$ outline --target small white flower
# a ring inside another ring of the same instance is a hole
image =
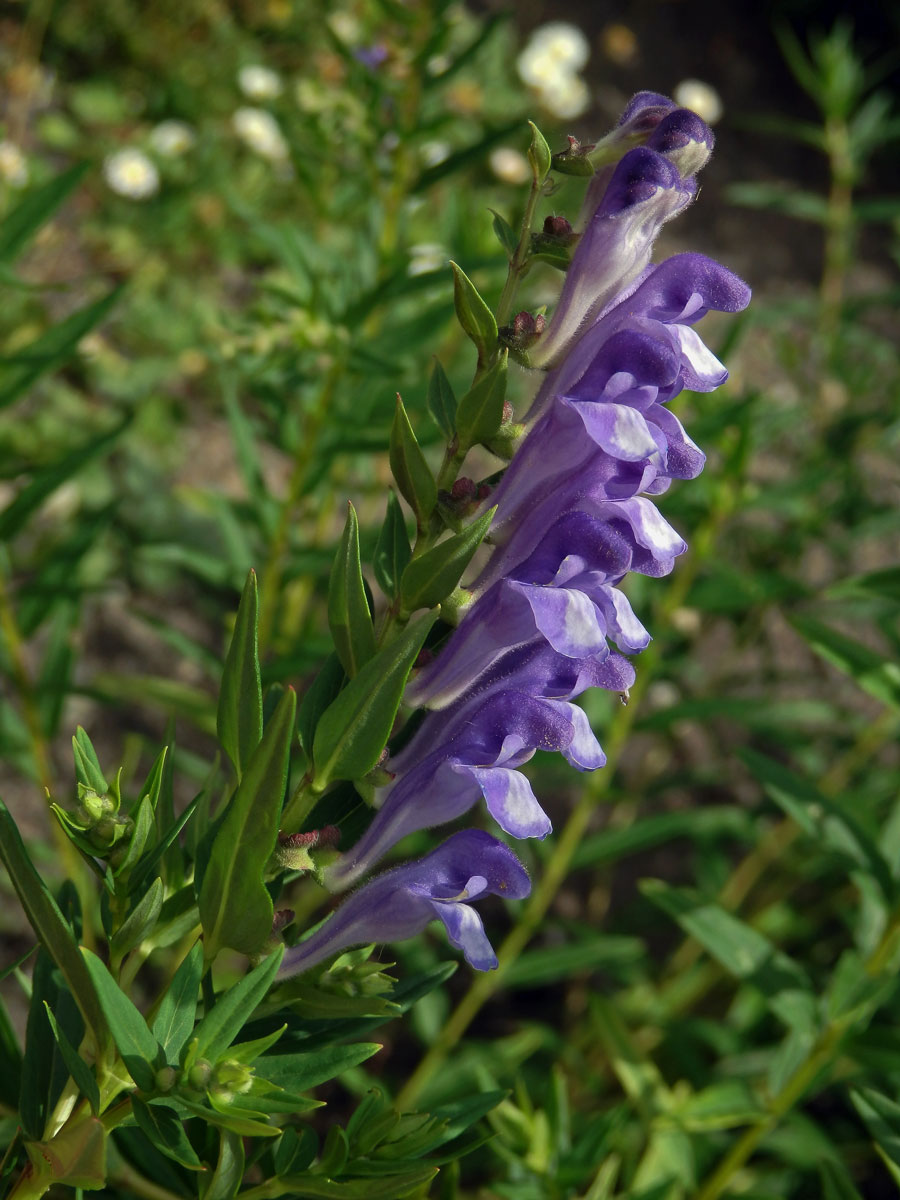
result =
[[[425,142],[420,146],[419,153],[422,162],[427,166],[435,166],[446,160],[451,155],[451,147],[448,143],[443,141],[434,140]]]
[[[676,86],[672,94],[675,101],[681,106],[694,112],[710,125],[719,120],[723,113],[723,107],[721,99],[717,92],[711,85],[700,80],[688,78],[682,81]]]
[[[273,116],[265,110],[253,107],[242,107],[233,114],[232,121],[233,127],[239,138],[251,149],[264,158],[277,162],[285,160],[288,156],[288,147],[279,125]]]
[[[110,154],[104,159],[103,172],[107,184],[116,194],[135,200],[142,200],[153,196],[159,189],[159,176],[156,166],[141,150],[128,147]]]
[[[352,44],[360,40],[361,35],[359,22],[352,14],[346,11],[338,11],[328,16],[328,23],[333,33],[344,43]]]
[[[283,88],[281,79],[277,73],[270,68],[260,64],[253,64],[242,67],[238,74],[238,83],[241,91],[249,98],[256,101],[262,101],[275,99],[281,95]]]
[[[555,117],[566,119],[571,119],[579,116],[589,107],[591,100],[590,90],[582,77],[572,74],[560,73],[556,78],[549,80],[537,90],[538,99]]]
[[[444,74],[452,64],[452,60],[450,56],[442,53],[431,56],[426,63],[426,69],[429,75],[436,77]]]
[[[408,275],[415,276],[436,271],[443,267],[447,261],[447,251],[442,245],[435,243],[420,243],[410,247],[410,261],[407,268]]]
[[[193,129],[185,122],[173,119],[161,121],[152,129],[149,136],[150,145],[158,154],[164,157],[178,157],[188,152],[196,144],[196,135]]]
[[[520,76],[526,84],[539,88],[547,78],[557,75],[561,71],[570,74],[576,72],[585,66],[589,58],[590,48],[587,38],[578,27],[566,22],[549,22],[535,29],[517,60],[517,66]]]
[[[18,146],[14,143],[4,139],[0,144],[0,178],[12,188],[22,188],[28,183],[29,171],[26,159]]]
[[[515,185],[524,183],[531,178],[532,173],[527,158],[516,149],[505,146],[494,148],[489,157],[490,166],[495,176],[503,182]]]

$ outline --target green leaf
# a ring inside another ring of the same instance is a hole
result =
[[[107,1044],[109,1032],[90,973],[86,968],[75,939],[46,885],[33,866],[14,821],[4,803],[0,799],[0,859],[5,867],[28,920],[48,954],[60,969],[88,1026],[94,1034],[97,1048],[101,1049]]]
[[[188,1140],[181,1120],[171,1108],[158,1104],[148,1105],[134,1095],[132,1101],[132,1110],[137,1125],[149,1140],[160,1152],[188,1169],[201,1171],[206,1169]]]
[[[79,1045],[84,1035],[85,1024],[70,992],[47,952],[42,947],[37,954],[31,981],[32,988],[25,1034],[25,1052],[20,1075],[20,1094],[11,1106],[13,1112],[18,1106],[19,1118],[27,1135],[34,1139],[43,1137],[48,1120],[71,1073],[57,1044],[47,1031],[46,1007],[51,1009],[70,1044]]]
[[[244,586],[224,667],[219,695],[216,722],[218,738],[233,765],[239,780],[262,738],[263,724],[262,696],[258,647],[258,599],[256,573],[251,569]]]
[[[211,1062],[218,1061],[237,1036],[256,1008],[265,997],[276,975],[283,953],[283,946],[278,948],[217,999],[212,1009],[196,1027],[194,1057],[207,1059]]]
[[[312,1052],[265,1056],[256,1060],[256,1071],[259,1076],[274,1084],[299,1092],[308,1090],[337,1077],[346,1071],[366,1061],[383,1048],[379,1043],[357,1043],[352,1045],[331,1045]]]
[[[313,1130],[305,1125],[298,1130],[288,1126],[284,1130],[281,1138],[274,1148],[273,1155],[276,1175],[281,1176],[306,1170],[313,1162],[318,1152],[318,1140]]]
[[[46,372],[56,369],[72,356],[82,338],[101,322],[116,302],[122,289],[116,288],[105,296],[77,311],[25,346],[17,350],[14,356],[0,357],[0,408],[7,406],[24,394]]]
[[[374,551],[373,564],[376,580],[387,597],[392,600],[399,594],[400,580],[404,569],[410,560],[411,552],[406,525],[401,507],[393,491],[388,494],[387,511]]]
[[[22,1060],[22,1053],[17,1036],[5,1004],[0,995],[0,1103],[10,1110],[16,1111],[21,1084]],[[12,968],[6,968],[0,975],[0,983],[7,971],[19,967],[32,952],[28,951]]]
[[[176,840],[181,831],[194,815],[202,798],[203,793],[199,793],[165,831],[154,849],[142,859],[137,868],[131,875],[129,881],[129,892],[137,891],[144,880],[156,867]]]
[[[157,923],[162,907],[164,895],[162,879],[156,878],[135,907],[115,933],[110,942],[110,956],[120,959],[143,940],[145,936],[151,932]]]
[[[154,829],[154,812],[150,798],[145,796],[139,802],[133,815],[134,825],[125,855],[114,871],[115,876],[124,880],[128,879],[131,872],[138,863],[143,853],[149,838]]]
[[[298,727],[300,742],[307,756],[311,759],[315,732],[319,719],[340,692],[346,679],[344,670],[336,653],[332,652],[301,699],[298,710]]]
[[[88,168],[88,163],[78,163],[46,183],[30,191],[5,217],[0,225],[0,262],[8,263],[14,260],[41,226],[47,221],[81,180]]]
[[[398,394],[395,414],[390,437],[389,459],[392,472],[400,492],[410,505],[415,515],[418,528],[424,529],[437,501],[437,485],[416,439],[401,399]]]
[[[89,950],[82,946],[81,953],[96,990],[100,1005],[124,1064],[138,1087],[145,1091],[152,1091],[155,1086],[155,1063],[159,1053],[159,1047],[144,1018],[139,1011],[119,987],[101,960]]]
[[[428,385],[426,402],[430,413],[448,441],[454,436],[456,429],[455,423],[457,406],[456,396],[439,360],[435,357],[433,370]]]
[[[109,431],[81,444],[57,462],[36,470],[29,481],[0,515],[0,541],[8,541],[19,531],[50,494],[75,475],[92,459],[101,455],[112,447],[131,420],[130,415]],[[0,394],[0,407],[3,401]]]
[[[882,855],[874,839],[837,800],[826,796],[816,788],[814,784],[763,755],[749,749],[739,752],[751,771],[762,783],[767,793],[818,845],[827,847],[855,865],[863,867],[875,880],[889,902],[896,891],[889,866]]]
[[[791,623],[817,654],[837,668],[852,677],[860,687],[882,703],[895,709],[900,709],[900,665],[883,657],[863,644],[809,617],[794,617]]]
[[[851,593],[860,593],[886,599],[900,604],[900,566],[890,567],[843,579],[827,588],[829,594],[835,596]]]
[[[72,741],[77,782],[103,796],[108,793],[108,784],[103,774],[94,748],[86,731],[79,725]]]
[[[330,574],[328,600],[328,622],[337,653],[347,675],[351,678],[376,654],[376,639],[361,569],[359,543],[359,530],[356,512],[352,504],[348,504],[347,519]]]
[[[850,1092],[852,1102],[866,1125],[874,1141],[887,1160],[896,1167],[900,1167],[900,1105],[871,1088],[861,1088]]]
[[[242,1136],[224,1128],[220,1133],[220,1149],[216,1167],[212,1175],[201,1181],[200,1200],[232,1200],[237,1194],[241,1184],[245,1168],[245,1157]]]
[[[410,561],[403,573],[400,593],[402,610],[407,613],[422,608],[432,608],[443,602],[455,588],[488,531],[496,511],[495,506],[473,522],[461,532],[450,536],[428,551]]]
[[[438,1167],[424,1164],[383,1179],[367,1178],[343,1181],[331,1180],[317,1175],[303,1174],[296,1176],[286,1176],[281,1180],[286,1194],[311,1200],[401,1200],[417,1192],[437,1175]]]
[[[159,1043],[169,1065],[175,1065],[194,1028],[198,995],[203,969],[203,956],[201,943],[197,942],[192,947],[178,968],[171,982],[164,992],[151,1026],[151,1033]]]
[[[389,738],[409,672],[438,614],[429,612],[411,623],[401,635],[382,649],[342,691],[323,714],[316,729],[313,751],[315,770],[314,785],[322,791],[333,779],[360,779],[375,766]]]
[[[518,248],[519,237],[505,219],[493,209],[489,209],[493,216],[492,227],[497,239],[503,247],[510,261],[514,256]]]
[[[819,1171],[822,1190],[822,1200],[863,1200],[846,1169],[840,1161],[826,1159],[819,1162]]]
[[[659,880],[644,880],[641,885],[642,893],[675,920],[687,934],[693,937],[733,976],[753,983],[771,1002],[785,992],[811,993],[811,986],[802,967],[777,950],[765,936],[741,921],[712,900],[688,888],[673,888]]]
[[[94,1116],[98,1115],[100,1107],[100,1097],[98,1085],[87,1063],[72,1045],[65,1032],[59,1025],[49,1005],[45,999],[44,1006],[51,1029],[69,1073],[83,1095],[88,1101]]]
[[[502,421],[507,382],[508,353],[504,348],[497,361],[473,386],[460,400],[456,419],[460,452],[465,452],[475,444],[488,442],[497,434]]]
[[[498,328],[494,315],[469,278],[455,262],[450,261],[454,276],[454,301],[457,317],[464,331],[477,347],[479,366],[483,365],[497,347]]]
[[[293,741],[296,699],[293,689],[289,689],[284,694],[263,735],[219,824],[204,873],[198,900],[201,923],[204,930],[204,955],[210,963],[224,945],[249,955],[259,952],[271,933],[273,914],[272,900],[264,882],[264,872],[276,842],[286,783],[290,748]]]
[[[540,187],[544,182],[551,168],[552,156],[549,146],[544,136],[534,123],[528,121],[532,134],[527,156],[532,169],[536,185]]]
[[[691,1095],[671,1112],[680,1127],[692,1132],[703,1132],[728,1129],[752,1123],[764,1116],[765,1112],[747,1083],[742,1080],[724,1080],[712,1084]]]

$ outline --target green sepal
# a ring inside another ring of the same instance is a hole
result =
[[[264,884],[264,872],[276,842],[286,783],[290,748],[293,741],[296,699],[293,689],[288,689],[284,694],[264,733],[222,818],[213,842],[198,898],[199,913],[204,932],[204,953],[210,963],[224,945],[249,955],[259,952],[272,932],[273,900]]]
[[[33,1169],[27,1192],[29,1196],[41,1196],[54,1184],[63,1184],[70,1188],[93,1190],[104,1188],[107,1182],[106,1157],[107,1133],[100,1121],[92,1116],[87,1119],[68,1123],[50,1140],[43,1142],[25,1142],[25,1148]]]
[[[493,313],[468,277],[456,263],[451,261],[450,265],[454,274],[454,301],[457,317],[464,331],[477,347],[479,365],[483,364],[495,350],[497,343],[498,327]]]
[[[330,575],[328,599],[328,622],[337,653],[347,675],[352,678],[376,652],[376,639],[363,579],[360,560],[358,519],[353,504],[348,504],[347,518]]]
[[[137,1125],[148,1139],[160,1152],[190,1170],[202,1171],[206,1169],[188,1140],[181,1120],[171,1108],[161,1104],[147,1105],[136,1096],[132,1096],[132,1111]]]
[[[188,1057],[192,1062],[202,1057],[214,1063],[220,1059],[266,995],[273,982],[283,955],[283,947],[279,947],[255,967],[237,983],[217,998],[216,1003],[197,1026],[189,1046]]]
[[[433,608],[449,598],[455,589],[468,565],[487,533],[496,512],[495,506],[459,533],[450,536],[425,553],[411,561],[404,572],[401,584],[401,606],[406,613],[422,608]]]
[[[552,166],[552,154],[544,136],[535,124],[529,120],[532,136],[527,155],[534,177],[535,183],[539,188],[544,182]]]
[[[160,1049],[143,1016],[120,988],[105,965],[92,951],[82,947],[81,954],[96,990],[100,1005],[125,1066],[137,1086],[144,1091],[153,1091],[155,1086],[155,1064],[160,1054]]]
[[[413,622],[400,636],[383,648],[341,692],[321,717],[315,733],[313,756],[315,767],[314,786],[322,791],[333,779],[357,779],[367,774],[376,764],[389,738],[408,675],[437,614],[429,612]]]
[[[110,942],[110,953],[111,957],[120,959],[143,940],[155,927],[162,909],[164,890],[162,880],[157,877],[152,882],[144,895],[113,936]]]
[[[460,452],[464,453],[475,444],[488,442],[496,435],[502,423],[508,371],[508,352],[505,348],[500,354],[497,361],[472,387],[460,400],[457,413],[457,426]]]
[[[399,593],[400,581],[403,571],[411,557],[410,545],[402,509],[393,491],[389,491],[386,516],[376,544],[373,560],[374,573],[377,581],[382,590],[389,599],[395,599]]]
[[[518,249],[518,236],[506,220],[495,210],[489,209],[493,216],[492,227],[497,238],[511,262]]]
[[[244,586],[223,671],[217,708],[216,725],[218,739],[233,765],[239,780],[262,738],[263,718],[261,679],[258,649],[258,596],[256,574],[251,569]]]
[[[151,1025],[151,1032],[161,1046],[168,1063],[173,1065],[178,1062],[182,1050],[193,1032],[196,1014],[198,993],[202,976],[203,966],[202,945],[196,942],[178,968],[171,982],[164,992]]]
[[[434,508],[437,498],[437,485],[412,429],[402,400],[398,394],[395,415],[390,435],[389,458],[391,469],[400,492],[410,505],[415,515],[418,528],[424,528]]]

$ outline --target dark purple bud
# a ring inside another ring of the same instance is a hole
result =
[[[705,166],[713,150],[715,139],[712,130],[696,113],[684,108],[671,111],[657,126],[646,143],[648,147],[654,149],[675,164],[684,178],[693,175]]]
[[[566,245],[576,236],[570,223],[565,217],[552,215],[546,217],[543,224],[542,233],[543,237]]]

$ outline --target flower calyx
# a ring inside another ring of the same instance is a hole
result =
[[[269,863],[275,868],[298,871],[317,870],[317,865],[311,856],[312,851],[336,848],[340,839],[340,831],[335,825],[328,825],[321,829],[299,833],[279,835],[278,842]]]

